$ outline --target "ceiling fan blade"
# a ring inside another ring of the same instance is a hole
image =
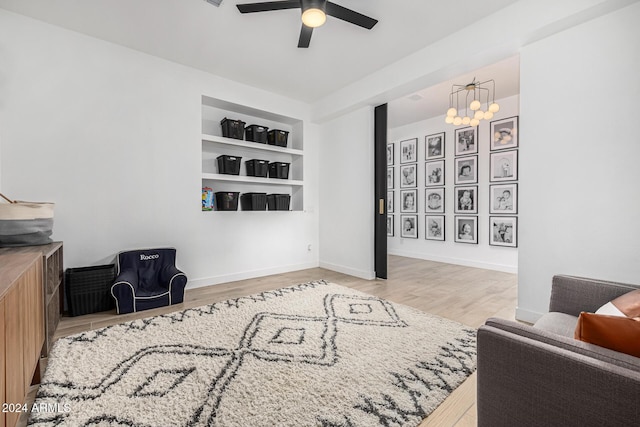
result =
[[[371,29],[378,21],[365,15],[364,15],[331,2],[327,1],[326,6],[326,13],[331,16],[348,22],[362,27],[367,29]]]
[[[299,39],[298,48],[309,48],[311,36],[314,29],[303,24],[301,28],[300,36]]]
[[[248,13],[269,11],[278,10],[300,8],[301,6],[300,0],[287,0],[285,1],[276,1],[253,3],[241,4],[237,4],[238,10],[242,13]]]

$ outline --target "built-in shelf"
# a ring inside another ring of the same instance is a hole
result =
[[[221,144],[236,147],[248,148],[253,150],[268,151],[288,154],[296,156],[303,156],[303,151],[296,149],[265,144],[218,136],[202,134],[202,141],[209,142],[216,144]]]
[[[303,121],[298,119],[202,95],[201,158],[202,162],[201,177],[203,187],[209,187],[215,191],[246,193],[250,192],[278,194],[287,194],[291,196],[291,203],[290,207],[292,211],[303,211],[304,207],[304,162]],[[224,118],[243,121],[248,124],[256,124],[272,129],[277,129],[289,132],[287,147],[266,144],[220,136],[222,130],[220,124]],[[253,159],[271,162],[289,163],[289,179],[283,179],[247,176],[246,159]],[[242,158],[239,175],[220,174],[216,158],[221,155],[236,156]]]
[[[246,176],[222,174],[206,173],[202,173],[202,179],[206,179],[218,181],[222,181],[242,183],[263,184],[271,185],[290,186],[300,187],[304,186],[303,181],[287,179],[265,178]]]

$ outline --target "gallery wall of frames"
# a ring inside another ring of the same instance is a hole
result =
[[[403,239],[418,239],[436,242],[452,242],[456,245],[486,245],[498,247],[516,248],[518,244],[518,158],[521,141],[519,137],[519,115],[497,118],[477,127],[453,126],[441,122],[440,129],[397,139],[390,139],[387,149],[387,236]],[[482,220],[487,222],[485,227],[478,226]],[[480,234],[479,229],[487,230],[486,234]]]

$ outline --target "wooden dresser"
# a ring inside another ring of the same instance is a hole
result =
[[[45,245],[17,247],[13,248],[0,248],[0,255],[5,254],[16,254],[23,253],[38,254],[42,257],[43,275],[42,282],[43,286],[44,302],[45,340],[45,344],[42,349],[42,356],[47,357],[53,343],[53,337],[56,329],[61,318],[64,307],[63,264],[63,242],[55,242]]]
[[[44,307],[42,253],[32,252],[8,253],[0,252],[0,392],[4,404],[23,404],[31,384],[40,380],[39,360],[45,339],[44,322]],[[15,427],[21,412],[15,411],[0,412],[0,426]]]

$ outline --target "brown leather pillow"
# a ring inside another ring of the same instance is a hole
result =
[[[640,357],[640,322],[627,317],[614,316],[604,315],[582,312],[578,320],[574,335],[576,339],[637,357]]]

